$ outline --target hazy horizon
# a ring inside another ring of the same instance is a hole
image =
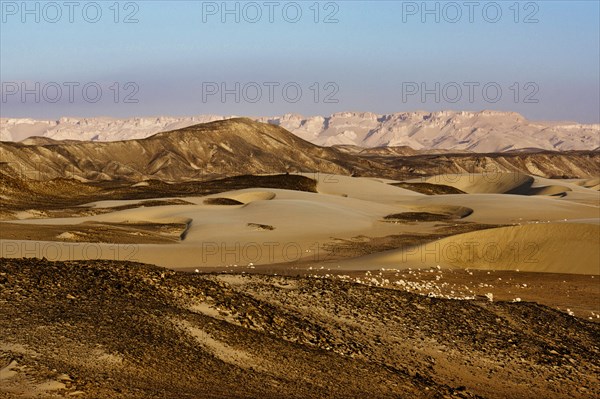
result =
[[[471,110],[463,109],[445,109],[429,111],[430,110],[417,109],[413,110],[408,110],[386,113],[380,113],[367,110],[342,110],[327,114],[303,114],[295,112],[290,112],[283,114],[256,115],[218,114],[214,113],[206,114],[157,114],[117,116],[111,115],[63,115],[56,117],[39,117],[4,115],[0,115],[0,118],[7,119],[29,119],[43,121],[58,121],[63,118],[74,119],[97,119],[108,118],[118,120],[122,120],[154,118],[190,118],[208,116],[218,116],[226,119],[235,118],[249,118],[253,119],[275,117],[281,117],[285,115],[297,115],[306,118],[321,117],[325,118],[330,117],[335,114],[346,113],[371,113],[377,115],[390,115],[404,113],[413,113],[460,112],[469,112],[476,113],[488,111],[511,113],[517,111],[486,109],[475,109]],[[520,113],[527,121],[536,122],[577,123],[579,124],[590,125],[600,124],[600,122],[583,122],[572,120],[531,119]]]
[[[145,115],[202,115],[206,114],[264,116],[287,114],[324,115],[351,110],[388,114],[398,112],[456,110],[475,111],[486,109],[517,112],[532,120],[600,123],[600,52],[599,3],[594,1],[508,2],[390,2],[383,1],[291,2],[229,2],[163,1],[102,3],[78,2],[71,8],[63,3],[2,1],[0,42],[2,49],[0,64],[2,116],[56,119],[68,114],[77,117],[109,116],[118,118]]]

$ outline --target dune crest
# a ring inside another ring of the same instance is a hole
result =
[[[459,234],[415,247],[390,251],[353,260],[346,264],[352,269],[367,265],[375,269],[380,267],[417,268],[436,266],[489,270],[512,270],[556,273],[600,275],[600,248],[597,243],[600,236],[600,225],[577,223],[556,223],[554,224],[533,224],[518,226],[510,226]]]
[[[246,204],[256,201],[266,201],[274,199],[277,195],[273,192],[267,191],[249,191],[245,192],[241,192],[229,194],[221,197],[226,198]]]
[[[432,184],[442,184],[454,187],[469,194],[493,194],[491,193],[502,194],[521,189],[524,187],[529,187],[534,183],[534,178],[528,175],[521,173],[499,173],[468,174],[448,174],[433,176],[424,181]]]

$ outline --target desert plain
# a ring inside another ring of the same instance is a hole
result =
[[[407,149],[359,149],[347,146],[322,147],[306,142],[280,127],[240,118],[201,124],[136,140],[101,142],[31,138],[24,142],[1,142],[0,237],[0,397],[15,398],[282,398],[589,398],[600,396],[600,187],[598,150],[553,152],[548,150],[484,153],[441,151],[403,154]]]

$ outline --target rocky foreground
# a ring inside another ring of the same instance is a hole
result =
[[[136,263],[103,261],[59,262],[32,259],[0,260],[0,397],[152,398],[479,398],[562,398],[595,397],[600,394],[600,325],[534,303],[439,299],[411,293],[322,278],[221,274],[188,274]]]

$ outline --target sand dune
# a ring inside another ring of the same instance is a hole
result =
[[[379,203],[337,195],[281,190],[266,191],[259,188],[222,193],[219,197],[246,201],[244,206],[224,207],[205,205],[203,197],[183,198],[196,205],[173,205],[130,209],[88,217],[21,220],[17,222],[37,225],[50,224],[61,224],[70,225],[92,221],[108,223],[139,222],[171,223],[192,220],[184,240],[176,244],[154,245],[137,245],[127,253],[137,260],[169,267],[182,268],[236,264],[255,264],[294,261],[304,257],[318,257],[319,246],[335,238],[349,238],[362,234],[384,236],[396,232],[401,228],[382,221],[385,215],[411,210],[406,206]],[[58,259],[85,257],[82,245],[43,242],[40,249],[51,248]],[[20,256],[28,251],[24,242],[3,240],[2,248],[5,256]],[[114,257],[114,244],[94,244],[94,253],[99,252],[99,257]],[[384,191],[404,191],[385,184],[364,180],[366,182],[381,186]],[[273,229],[256,229],[253,225],[271,226]],[[110,201],[111,206],[123,205],[121,201]],[[358,186],[363,185],[363,179],[355,179]],[[105,206],[100,202],[91,205],[98,207]]]
[[[529,187],[534,181],[533,177],[520,173],[491,173],[487,174],[448,174],[433,176],[424,181],[432,184],[441,184],[454,187],[469,194],[490,193],[502,194],[516,190],[524,186]]]
[[[564,180],[565,183],[575,186],[588,189],[596,190],[596,191],[600,190],[600,178],[595,177],[597,178],[579,179],[572,179]]]
[[[471,195],[458,195],[426,196],[415,201],[413,205],[425,207],[432,206],[462,206],[473,209],[473,213],[468,216],[463,220],[481,223],[500,224],[537,223],[555,222],[576,219],[598,219],[600,215],[598,206],[583,204],[555,197],[537,196],[526,196],[495,194],[473,194]]]
[[[276,197],[275,193],[267,191],[250,191],[248,192],[244,192],[235,194],[223,195],[219,196],[223,198],[228,198],[246,204],[256,201],[271,200]]]
[[[514,270],[559,273],[600,274],[600,247],[597,242],[600,235],[600,226],[588,224],[565,224],[539,224],[520,226],[512,226],[461,234],[416,247],[390,251],[353,260],[342,264],[342,268],[378,268],[383,267],[408,268],[419,268],[435,266],[496,270]]]
[[[540,195],[559,196],[563,196],[567,194],[567,192],[572,191],[570,188],[564,186],[558,185],[548,185],[550,186],[534,187],[530,187],[527,191],[527,195]]]
[[[600,178],[595,177],[597,178],[587,179],[582,179],[572,183],[574,184],[597,191],[600,190]]]
[[[413,211],[444,215],[450,216],[457,219],[465,218],[473,213],[473,209],[463,206],[436,204],[431,205],[416,205],[412,207]]]
[[[589,190],[597,191],[598,183],[598,179],[582,179],[574,181],[555,179],[550,179],[531,176],[521,173],[488,173],[486,174],[448,174],[435,176],[425,179],[426,183],[453,187],[470,194],[503,194],[556,196],[563,197],[574,191],[578,193],[584,193],[589,197],[594,194]]]
[[[360,178],[320,173],[305,173],[304,176],[317,180],[317,191],[320,193],[353,198],[380,203],[397,203],[404,197],[421,197],[425,195],[413,191],[398,187],[392,186],[388,183],[396,182],[394,180],[384,179]]]
[[[66,225],[70,232],[75,224],[92,222],[110,224],[152,223],[161,224],[185,223],[189,227],[180,241],[174,243],[127,245],[95,243],[90,247],[81,242],[64,242],[5,240],[1,242],[2,255],[10,257],[37,256],[55,260],[95,258],[135,260],[175,268],[193,268],[231,265],[268,264],[303,260],[322,261],[324,256],[323,247],[337,240],[348,240],[359,236],[376,238],[404,234],[434,234],[439,227],[470,223],[514,226],[454,236],[436,242],[444,244],[474,242],[482,247],[490,243],[513,245],[535,245],[541,254],[538,263],[530,264],[500,256],[501,263],[486,264],[485,256],[466,263],[462,259],[452,262],[439,258],[445,266],[481,268],[498,267],[543,271],[592,272],[592,259],[598,252],[592,245],[593,237],[598,238],[599,209],[597,202],[598,192],[569,182],[564,183],[571,191],[564,197],[541,195],[531,196],[500,194],[524,185],[549,187],[548,182],[523,175],[507,174],[495,182],[486,181],[482,176],[460,176],[458,186],[474,194],[425,195],[390,185],[391,181],[321,174],[311,176],[317,179],[317,193],[278,189],[255,188],[231,191],[205,197],[183,197],[184,203],[147,207],[143,206],[83,217],[25,219],[12,222],[33,225]],[[352,268],[375,268],[381,265],[395,266],[400,253],[374,255],[345,265]],[[143,202],[134,201],[103,201],[85,205],[94,208],[129,206]],[[229,199],[239,206],[220,206],[205,204],[207,198]],[[391,215],[399,215],[394,219],[385,219]],[[583,241],[571,242],[585,236]],[[578,203],[584,199],[591,203]],[[403,212],[410,216],[403,219]],[[418,266],[409,263],[405,267]]]

